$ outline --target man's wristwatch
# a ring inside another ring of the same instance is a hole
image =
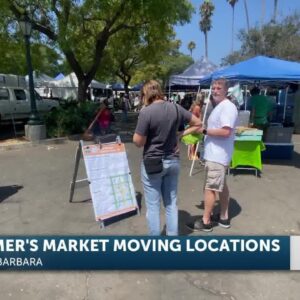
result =
[[[203,129],[202,133],[205,135],[207,135],[207,129]]]

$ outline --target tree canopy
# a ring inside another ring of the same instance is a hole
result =
[[[163,37],[171,26],[178,23],[182,24],[190,19],[193,8],[190,2],[186,0],[150,0],[146,1],[134,0],[103,0],[99,1],[83,0],[43,0],[39,1],[27,0],[18,0],[13,1],[5,0],[1,0],[3,9],[7,14],[5,20],[8,28],[12,31],[16,30],[16,21],[25,15],[31,20],[35,34],[40,33],[40,41],[49,44],[53,44],[65,57],[72,70],[75,72],[79,82],[79,100],[84,100],[86,90],[91,81],[102,66],[104,56],[110,41],[119,33],[129,30],[141,30],[142,36],[145,43],[153,42],[149,38],[153,29],[157,30]],[[130,40],[127,40],[127,46],[130,47]]]
[[[212,27],[212,23],[211,18],[213,14],[215,7],[213,3],[209,0],[204,0],[200,7],[200,14],[201,18],[199,23],[200,29],[204,34],[205,40],[205,57],[208,58],[208,41],[207,36]]]
[[[193,51],[196,47],[196,43],[194,41],[190,41],[188,44],[188,49],[190,52],[191,57],[192,57],[192,53]]]
[[[0,36],[0,44],[6,46],[0,48],[0,69],[2,73],[13,74],[26,75],[28,70],[26,62],[24,45],[22,43],[9,40]],[[60,57],[54,50],[42,44],[34,44],[31,50],[32,63],[33,69],[49,75],[50,76],[55,76],[59,72],[60,66],[58,62]]]
[[[239,0],[227,0],[227,1],[230,5],[232,8],[232,37],[231,52],[233,52],[234,46],[234,20],[235,6],[238,1]]]
[[[148,65],[155,66],[158,68],[162,61],[165,61],[165,57],[169,55],[173,48],[177,46],[176,41],[174,44],[174,33],[171,25],[163,35],[156,28],[152,28],[145,40],[143,29],[139,30],[129,30],[119,33],[112,39],[108,45],[106,53],[106,75],[108,74],[112,77],[116,76],[123,81],[127,93],[128,90],[128,86],[132,78],[140,68],[144,69]],[[130,41],[130,46],[128,42],[128,41]]]
[[[261,29],[257,27],[250,29],[249,32],[242,30],[239,33],[238,37],[242,44],[240,50],[233,53],[222,59],[222,65],[234,64],[240,61],[259,55],[263,55],[294,61],[300,61],[300,17],[298,13],[292,15],[285,18],[282,22],[274,24],[272,21],[269,23],[264,25]]]
[[[171,51],[161,56],[161,60],[156,62],[152,62],[150,61],[146,63],[142,63],[136,71],[132,79],[135,82],[142,82],[151,79],[157,79],[162,81],[162,85],[165,86],[170,76],[174,74],[178,74],[184,71],[187,67],[193,63],[193,59],[190,56],[180,53],[178,49],[180,45],[180,41],[175,40],[171,42]]]
[[[12,28],[7,25],[10,24],[11,18],[8,18],[7,10],[1,8],[0,15],[0,58],[1,56],[0,65],[0,69],[2,73],[7,73],[21,75],[27,74],[27,67],[25,55],[25,49],[24,38],[16,26]],[[31,48],[31,53],[33,69],[49,75],[54,76],[58,72],[60,67],[59,64],[62,58],[60,54],[51,45],[47,45],[44,43],[34,35],[34,42]],[[0,0],[0,5],[4,2]]]

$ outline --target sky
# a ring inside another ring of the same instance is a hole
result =
[[[221,63],[221,59],[229,54],[231,50],[232,7],[225,0],[211,0],[215,6],[214,14],[212,18],[212,28],[208,35],[208,59],[212,62],[218,65]],[[204,34],[200,31],[199,24],[200,17],[199,12],[199,8],[203,1],[204,0],[192,0],[195,11],[189,24],[175,27],[176,37],[182,41],[180,51],[186,54],[191,54],[187,47],[189,42],[193,40],[196,44],[196,47],[193,52],[193,58],[195,61],[205,54],[205,49]],[[250,27],[261,24],[262,14],[262,3],[265,2],[265,14],[263,18],[265,24],[270,21],[274,11],[274,0],[247,0]],[[240,29],[246,29],[246,17],[244,7],[244,0],[238,0],[235,6],[235,29],[234,50],[239,50],[241,44],[236,37]],[[300,14],[300,0],[278,0],[277,17],[277,21],[283,20],[285,16],[293,14],[297,10]]]

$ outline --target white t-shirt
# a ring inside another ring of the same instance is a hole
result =
[[[219,163],[223,165],[228,166],[231,160],[233,150],[235,133],[233,129],[229,137],[224,137],[206,136],[204,143],[204,159],[208,161],[215,162]],[[229,127],[234,129],[237,120],[238,112],[236,107],[230,100],[226,99],[220,102],[213,110],[210,115],[207,122],[207,129],[219,129],[225,127]]]

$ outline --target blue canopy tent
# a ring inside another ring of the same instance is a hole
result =
[[[143,86],[143,83],[140,83],[135,85],[130,89],[133,91],[140,91]]]
[[[187,68],[183,73],[176,75],[172,75],[169,80],[169,85],[173,87],[174,86],[194,86],[198,87],[199,85],[199,80],[203,78],[205,76],[213,72],[217,69],[217,66],[206,59],[206,58],[202,57],[202,58]]]
[[[283,112],[283,122],[285,119],[286,105],[288,90],[288,84],[293,83],[300,83],[300,63],[262,56],[257,56],[215,72],[203,78],[198,82],[201,84],[210,84],[212,80],[220,78],[225,78],[231,81],[236,81],[243,84],[278,85],[286,85],[287,86]]]
[[[65,76],[61,73],[60,73],[53,79],[58,80],[60,80],[64,78]]]
[[[112,90],[117,91],[124,91],[125,89],[125,87],[123,83],[115,83],[111,85]],[[128,86],[128,89],[131,90],[131,88],[132,87]]]
[[[111,87],[113,90],[120,91],[124,90],[124,84],[120,83],[115,83],[111,85]]]
[[[247,84],[248,83],[265,83],[269,84],[276,83],[294,83],[300,81],[300,63],[294,62],[273,58],[262,56],[258,56],[247,60],[217,71],[199,80],[200,84],[209,84],[213,80],[219,78],[225,78],[229,80],[236,81]]]

